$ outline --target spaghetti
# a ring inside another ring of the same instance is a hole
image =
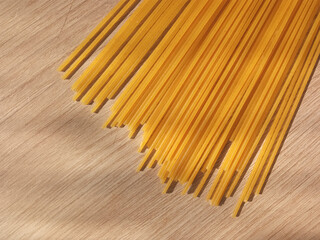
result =
[[[94,104],[92,112],[99,112],[107,100],[116,98],[104,127],[122,127],[126,125],[130,129],[129,137],[134,137],[142,126],[143,137],[139,152],[147,152],[136,170],[140,171],[145,167],[160,166],[158,176],[166,185],[163,192],[167,192],[173,182],[184,184],[183,194],[187,193],[192,185],[196,185],[196,179],[200,178],[194,192],[195,197],[199,195],[216,168],[218,169],[207,195],[207,199],[214,205],[219,205],[224,197],[231,197],[249,166],[254,165],[232,216],[237,216],[243,203],[248,201],[252,194],[259,194],[273,165],[320,53],[320,0],[295,0],[291,1],[261,0],[199,0],[121,0],[93,31],[60,66],[58,70],[66,72],[62,78],[70,78],[102,43],[130,13],[134,9],[133,13],[90,65],[75,82],[71,88],[76,92],[74,99],[85,104]],[[221,166],[217,164],[222,157]]]

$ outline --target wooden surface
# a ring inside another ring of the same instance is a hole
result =
[[[50,0],[1,0],[0,5],[0,201],[0,239],[223,239],[320,239],[320,64],[318,66],[263,194],[244,206],[241,217],[234,219],[230,217],[243,183],[232,199],[228,199],[222,207],[212,207],[204,200],[205,194],[196,200],[191,195],[180,196],[181,186],[177,186],[173,194],[161,195],[162,187],[156,175],[156,169],[138,173],[134,172],[143,155],[136,152],[140,139],[128,140],[126,129],[101,130],[101,126],[108,115],[107,107],[98,115],[90,114],[90,107],[72,102],[71,82],[60,80],[60,75],[56,70],[59,64],[115,4],[117,0],[78,0],[74,1]]]

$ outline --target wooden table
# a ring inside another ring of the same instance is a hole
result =
[[[263,194],[245,206],[240,217],[233,219],[231,214],[243,183],[233,198],[220,207],[212,207],[204,200],[205,194],[196,200],[191,195],[180,196],[181,186],[177,186],[173,194],[161,195],[163,186],[156,176],[156,169],[140,173],[134,172],[143,155],[136,152],[140,138],[133,140],[128,139],[126,129],[101,130],[101,126],[108,114],[107,107],[98,115],[90,114],[90,107],[72,102],[71,81],[60,81],[60,75],[56,70],[59,64],[115,4],[118,0],[79,0],[75,1],[49,0],[1,0],[0,5],[0,209],[0,239],[205,239],[320,239],[320,65],[318,65],[276,164]]]

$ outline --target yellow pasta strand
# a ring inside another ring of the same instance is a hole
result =
[[[130,43],[132,36],[137,33],[137,31],[143,27],[145,22],[156,7],[159,4],[160,0],[150,0],[148,1],[143,1],[137,9],[125,23],[122,27],[104,48],[90,65],[75,82],[72,87],[72,89],[78,92],[82,89],[82,91],[86,90],[96,79],[99,75],[102,70],[106,67],[119,52],[126,43]],[[78,95],[81,96],[82,92]],[[79,99],[76,96],[75,99]]]
[[[80,54],[84,52],[89,45],[98,37],[105,27],[112,25],[111,22],[119,13],[124,7],[126,7],[130,0],[121,0],[99,24],[88,36],[71,54],[59,67],[58,70],[61,71],[66,71],[74,61],[78,58]]]
[[[97,95],[97,102],[103,103],[104,99],[101,100],[100,94],[105,95],[103,94],[109,95],[103,91],[104,85],[108,90],[114,88],[115,83],[123,84],[123,83],[139,65],[139,64],[157,41],[162,34],[175,18],[180,11],[182,7],[186,4],[186,0],[175,1],[171,0],[162,1],[150,17],[152,17],[152,21],[150,21],[150,25],[143,29],[146,30],[138,33],[140,34],[135,34],[136,38],[131,39],[131,42],[135,42],[138,44],[133,49],[127,48],[128,45],[124,48],[114,61],[109,65],[107,69],[99,78],[85,95],[82,100],[83,103],[88,104],[92,102]]]
[[[66,71],[64,75],[63,76],[64,79],[69,79],[82,65],[91,55],[101,44],[114,30],[124,19],[140,1],[141,0],[134,0],[136,1],[131,1],[123,7],[119,13],[112,20],[107,27],[104,28],[99,34],[85,50],[78,57]]]

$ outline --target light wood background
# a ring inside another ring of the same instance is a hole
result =
[[[115,4],[118,0],[21,0],[1,0],[0,5],[0,187],[0,239],[205,239],[320,239],[320,64],[318,66],[263,194],[244,206],[241,217],[234,219],[230,217],[243,183],[233,198],[220,207],[212,207],[201,197],[194,200],[191,195],[180,196],[181,187],[177,186],[173,194],[161,195],[162,186],[156,175],[156,169],[139,173],[134,172],[143,155],[136,152],[140,139],[128,140],[126,129],[101,130],[101,126],[108,115],[107,108],[97,115],[90,114],[90,107],[72,102],[71,82],[60,80],[60,75],[56,70],[59,64]]]

